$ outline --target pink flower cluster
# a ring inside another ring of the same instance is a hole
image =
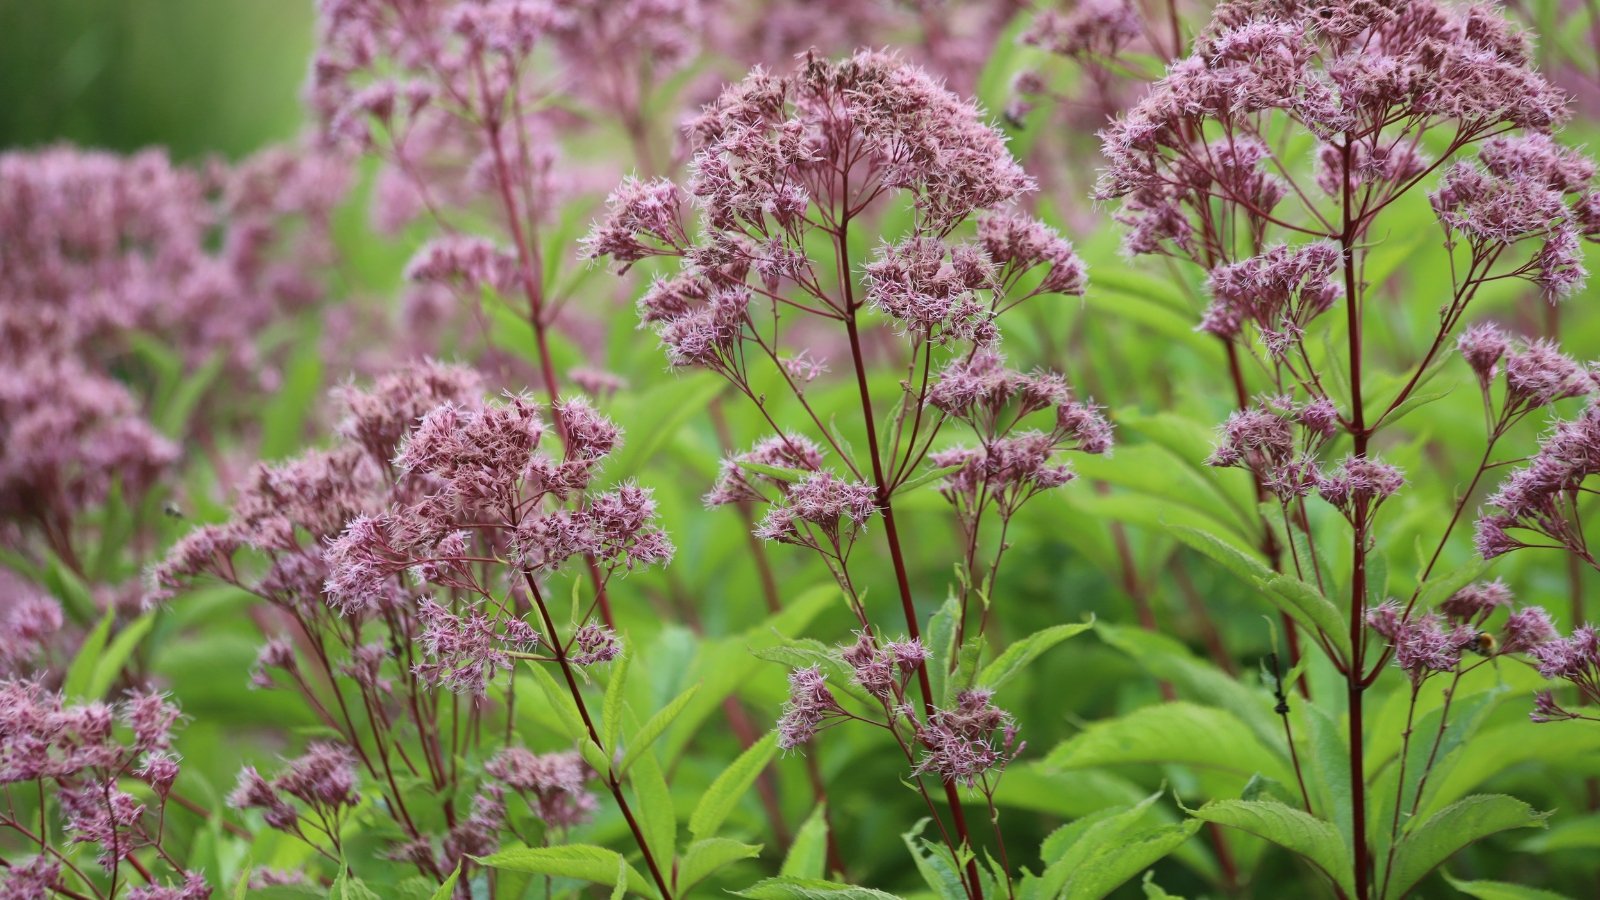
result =
[[[1532,68],[1528,40],[1491,7],[1440,2],[1377,3],[1360,0],[1230,0],[1219,5],[1190,56],[1171,64],[1152,92],[1101,134],[1108,164],[1096,190],[1101,199],[1121,198],[1129,252],[1175,254],[1214,270],[1213,283],[1260,294],[1265,284],[1219,267],[1235,264],[1236,234],[1258,249],[1271,227],[1315,238],[1358,239],[1374,214],[1467,146],[1484,141],[1477,163],[1457,162],[1447,170],[1432,202],[1449,235],[1462,235],[1478,252],[1533,238],[1539,246],[1514,272],[1540,283],[1551,296],[1567,294],[1583,281],[1577,238],[1593,232],[1592,165],[1547,136],[1565,117],[1565,98]],[[1268,140],[1267,120],[1282,115],[1318,138],[1316,180],[1326,199],[1293,182],[1294,163]],[[1315,285],[1310,297],[1262,323],[1275,350],[1327,301],[1326,286]],[[1219,296],[1203,327],[1229,337],[1241,318],[1229,308],[1238,301]],[[1439,162],[1429,162],[1420,149],[1429,130],[1447,135]],[[1282,306],[1286,278],[1263,300]]]
[[[575,751],[537,755],[522,747],[508,747],[497,754],[485,767],[486,774],[525,799],[531,811],[551,828],[566,829],[586,822],[597,808],[596,798],[585,786],[595,775]]]
[[[850,681],[876,702],[885,720],[878,722],[848,710],[827,685],[827,676],[820,664],[791,671],[789,678],[789,697],[778,723],[779,746],[787,751],[807,743],[830,722],[859,718],[894,732],[915,775],[932,774],[947,784],[989,785],[1024,748],[1010,715],[992,704],[992,692],[975,688],[958,692],[953,705],[947,708],[930,707],[927,716],[921,716],[909,686],[929,661],[929,653],[918,639],[881,642],[868,630],[860,630],[855,643],[838,648],[837,659],[849,673]]]
[[[1570,636],[1563,638],[1555,637],[1534,648],[1531,654],[1537,663],[1540,674],[1549,679],[1564,680],[1577,689],[1584,704],[1600,703],[1600,635],[1592,625],[1585,625],[1574,630]],[[1596,718],[1586,713],[1574,711],[1562,706],[1556,699],[1553,691],[1543,691],[1536,696],[1534,711],[1529,715],[1533,721],[1541,723],[1571,719]]]
[[[311,744],[304,754],[293,760],[277,775],[268,781],[252,766],[240,770],[236,787],[228,799],[230,807],[241,810],[260,809],[269,827],[309,839],[304,829],[309,827],[337,846],[339,822],[361,801],[357,788],[356,758],[349,748],[335,743],[319,742]]]
[[[1113,444],[1112,427],[1095,404],[1075,399],[1063,376],[1041,370],[1026,374],[1006,368],[1003,357],[994,351],[980,350],[947,366],[928,393],[928,403],[949,417],[968,423],[980,441],[976,447],[959,446],[932,452],[927,459],[934,469],[947,470],[940,490],[973,525],[991,503],[1004,521],[1037,493],[1064,485],[1075,477],[1069,465],[1059,460],[1062,453],[1071,450],[1092,454],[1109,454]],[[1049,413],[1050,430],[1022,427],[1039,413]]]
[[[1409,612],[1393,599],[1366,611],[1366,624],[1392,645],[1396,664],[1418,685],[1434,673],[1455,671],[1467,651],[1486,657],[1510,654],[1529,654],[1538,659],[1547,644],[1557,636],[1546,610],[1535,606],[1513,608],[1513,595],[1501,581],[1475,583],[1461,589],[1441,603],[1436,612]],[[1502,609],[1510,610],[1496,636],[1483,630],[1489,619]]]
[[[1600,240],[1600,193],[1594,188],[1595,164],[1581,153],[1558,145],[1546,134],[1534,133],[1490,140],[1480,150],[1477,163],[1459,162],[1449,169],[1430,198],[1437,215],[1448,231],[1479,250],[1532,240],[1539,246],[1536,252],[1513,272],[1538,284],[1548,298],[1559,299],[1582,287],[1588,275],[1582,263],[1581,239]]]
[[[1559,422],[1544,440],[1527,465],[1508,476],[1486,502],[1497,510],[1483,515],[1477,520],[1475,541],[1478,552],[1487,560],[1527,546],[1560,547],[1593,564],[1577,505],[1586,478],[1600,472],[1600,406],[1591,404],[1576,418]],[[1538,539],[1517,537],[1516,530],[1533,534],[1551,543],[1531,543]]]
[[[28,790],[46,791],[59,800],[59,827],[70,843],[93,845],[99,866],[113,873],[138,850],[162,845],[165,807],[179,773],[179,761],[171,752],[172,730],[179,720],[179,709],[162,694],[139,689],[117,704],[91,702],[72,706],[36,681],[0,680],[0,784],[28,786]],[[0,812],[0,825],[18,828],[38,841],[39,856],[27,865],[11,869],[0,882],[13,896],[56,886],[61,867],[74,857],[51,844],[48,832],[33,833],[38,822],[19,822]],[[119,786],[128,777],[146,783],[155,797],[155,810]],[[209,892],[199,874],[178,872],[185,881],[185,898],[204,898]]]
[[[126,376],[128,358],[140,356],[128,335],[144,333],[175,354],[176,360],[148,360],[150,366],[175,364],[193,375],[215,358],[228,378],[248,389],[273,387],[273,360],[261,354],[256,340],[267,324],[305,308],[321,297],[319,273],[329,261],[326,231],[332,208],[343,194],[348,172],[342,160],[326,154],[273,148],[235,166],[177,167],[156,150],[125,157],[63,148],[0,154],[0,301],[0,353],[7,361],[0,378],[0,505],[5,517],[37,529],[58,557],[74,559],[73,519],[106,499],[115,484],[129,500],[143,497],[179,457],[173,437],[148,420],[140,395],[157,387]]]
[[[1323,241],[1292,247],[1278,244],[1261,255],[1213,269],[1207,278],[1212,300],[1198,329],[1229,339],[1238,336],[1246,324],[1254,326],[1270,355],[1280,359],[1302,342],[1308,324],[1343,298],[1343,286],[1336,280],[1342,257],[1336,245]]]

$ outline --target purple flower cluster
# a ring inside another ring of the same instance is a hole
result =
[[[495,671],[509,671],[514,663],[508,651],[532,653],[540,642],[540,637],[523,619],[511,617],[495,620],[476,609],[465,610],[465,615],[456,615],[430,598],[423,598],[418,605],[417,617],[422,630],[417,639],[428,659],[415,665],[414,672],[426,682],[445,686],[460,693],[482,696]]]
[[[1549,679],[1566,681],[1576,688],[1583,702],[1590,705],[1600,702],[1600,635],[1592,625],[1585,625],[1574,630],[1570,636],[1562,638],[1550,634],[1550,639],[1532,649],[1531,654],[1537,663],[1540,674]],[[1556,699],[1553,691],[1544,691],[1537,695],[1531,720],[1541,723],[1564,720],[1596,717],[1564,708]]]
[[[1574,150],[1560,146],[1544,133],[1490,139],[1480,150],[1477,163],[1457,162],[1443,177],[1437,190],[1430,195],[1435,211],[1449,233],[1469,243],[1476,253],[1532,239],[1540,248],[1514,272],[1531,280],[1552,300],[1567,296],[1582,286],[1588,274],[1582,263],[1581,238],[1600,239],[1600,194],[1594,187],[1595,163]]]
[[[1460,661],[1462,652],[1476,644],[1478,630],[1465,624],[1450,625],[1444,618],[1434,613],[1407,615],[1401,605],[1392,600],[1366,611],[1367,625],[1393,646],[1396,665],[1407,673],[1416,685],[1435,673],[1454,670]]]
[[[859,631],[856,643],[841,649],[840,656],[852,671],[852,680],[869,694],[881,701],[890,715],[896,715],[906,708],[908,682],[927,661],[929,653],[919,640],[893,641],[880,645],[868,631]]]
[[[1053,53],[1074,58],[1115,57],[1124,48],[1141,38],[1144,33],[1144,24],[1130,0],[1083,0],[1074,4],[1070,12],[1047,9],[1034,18],[1020,39],[1022,43],[1043,48]]]
[[[537,755],[524,748],[508,747],[497,754],[485,767],[486,774],[525,799],[534,815],[551,828],[568,829],[588,820],[598,806],[595,796],[586,789],[586,785],[595,775],[575,751]]]
[[[988,785],[1025,746],[1017,740],[1018,731],[1009,714],[993,705],[991,691],[976,688],[959,692],[950,708],[934,708],[922,717],[909,686],[929,662],[929,652],[918,639],[882,642],[864,628],[854,643],[838,648],[837,658],[849,672],[851,682],[876,701],[884,718],[881,723],[846,710],[827,683],[827,676],[820,664],[791,671],[789,678],[789,697],[778,723],[779,746],[787,751],[807,743],[830,722],[857,719],[881,726],[897,736],[915,775],[933,774],[949,784]]]
[[[59,827],[69,843],[93,845],[99,866],[112,874],[138,850],[162,846],[166,804],[179,773],[179,761],[171,752],[172,730],[179,720],[179,710],[162,694],[139,689],[114,705],[98,701],[70,706],[35,680],[0,680],[0,785],[23,785],[30,791],[48,792],[59,800]],[[71,865],[72,854],[51,844],[49,832],[34,833],[37,822],[24,823],[0,812],[0,826],[17,829],[37,843],[38,859],[11,871],[0,884],[20,894],[54,886],[62,865]],[[147,784],[157,801],[154,809],[119,786],[129,777]],[[205,882],[198,874],[179,872],[190,892],[183,897],[205,898]]]
[[[249,765],[240,771],[235,789],[228,798],[229,805],[240,810],[261,809],[266,825],[312,842],[318,834],[337,848],[341,820],[361,801],[357,788],[356,757],[348,747],[336,743],[318,742],[310,745],[304,754],[290,761],[278,775],[269,780]]]
[[[1480,555],[1488,560],[1520,548],[1534,546],[1563,548],[1594,566],[1577,506],[1586,478],[1600,472],[1600,406],[1590,404],[1578,417],[1557,423],[1526,466],[1514,471],[1485,502],[1497,510],[1481,515],[1476,524],[1475,544]],[[1533,543],[1515,534],[1519,530],[1545,539],[1550,543]]]
[[[1590,230],[1592,168],[1583,158],[1554,144],[1546,135],[1565,118],[1565,97],[1532,69],[1528,40],[1490,7],[1429,1],[1400,3],[1359,0],[1232,0],[1219,5],[1189,57],[1173,62],[1152,92],[1101,134],[1108,164],[1096,191],[1101,199],[1121,198],[1129,252],[1179,255],[1213,271],[1213,287],[1224,286],[1203,327],[1228,337],[1245,318],[1236,308],[1241,290],[1251,304],[1290,305],[1261,323],[1275,351],[1336,291],[1312,277],[1309,297],[1294,297],[1292,278],[1263,279],[1251,270],[1231,270],[1240,242],[1259,249],[1270,227],[1316,239],[1360,237],[1334,225],[1341,213],[1358,229],[1436,166],[1421,155],[1422,134],[1435,129],[1451,135],[1440,162],[1470,145],[1484,141],[1478,163],[1455,162],[1432,197],[1447,232],[1473,242],[1475,266],[1512,242],[1535,237],[1540,248],[1514,273],[1531,277],[1553,295],[1569,293],[1583,280],[1576,239]],[[1325,199],[1294,182],[1292,166],[1269,139],[1268,119],[1283,116],[1316,137],[1317,180]],[[1293,276],[1283,249],[1260,265]],[[1501,137],[1512,128],[1527,134]]]
[[[1538,658],[1542,647],[1557,636],[1546,610],[1535,606],[1515,608],[1513,595],[1502,581],[1473,583],[1457,591],[1439,605],[1437,611],[1409,612],[1393,599],[1366,611],[1366,623],[1392,646],[1396,663],[1417,685],[1434,673],[1456,671],[1466,650],[1485,657],[1510,654],[1530,654]],[[1509,612],[1497,635],[1484,630],[1488,620],[1503,608]]]
[[[370,386],[336,391],[343,410],[335,445],[252,473],[225,523],[203,526],[177,544],[150,574],[152,600],[167,597],[200,577],[214,577],[263,599],[263,632],[270,635],[251,674],[254,686],[296,692],[339,742],[316,745],[273,780],[247,769],[233,798],[237,806],[262,809],[267,822],[337,859],[340,821],[356,804],[358,769],[372,779],[359,793],[376,793],[400,830],[390,854],[438,877],[497,847],[505,825],[505,790],[522,788],[484,784],[451,766],[443,753],[457,709],[479,709],[496,678],[522,659],[583,667],[615,660],[622,648],[616,633],[597,623],[581,624],[565,639],[530,625],[530,606],[544,604],[542,582],[575,556],[588,556],[601,589],[616,572],[669,560],[673,548],[658,527],[652,494],[630,483],[611,490],[590,490],[599,468],[621,443],[621,431],[580,396],[555,404],[548,419],[523,395],[486,403],[476,372],[423,360]],[[437,833],[421,828],[408,806],[433,802],[401,794],[389,775],[402,768],[441,784]],[[469,696],[464,705],[440,702],[430,688],[443,687]],[[566,822],[593,804],[573,799]],[[352,719],[350,695],[367,716]],[[473,712],[470,730],[490,727]]]
[[[1349,461],[1355,463],[1354,477],[1374,476],[1374,484],[1352,482],[1350,471],[1325,472],[1317,459],[1319,451],[1337,434],[1342,424],[1334,404],[1325,398],[1299,403],[1288,397],[1269,397],[1256,406],[1233,413],[1220,428],[1218,445],[1206,462],[1211,466],[1244,468],[1251,472],[1256,481],[1285,504],[1316,492],[1336,505],[1348,505],[1353,490],[1382,486],[1398,487],[1392,477],[1378,477],[1381,473],[1369,470],[1381,463]]]
[[[1458,349],[1473,371],[1487,400],[1491,386],[1502,370],[1504,374],[1504,395],[1500,416],[1502,423],[1508,423],[1557,401],[1593,393],[1597,386],[1595,375],[1585,366],[1560,352],[1558,345],[1550,339],[1529,340],[1506,332],[1492,323],[1480,323],[1466,329],[1458,340]]]
[[[942,480],[941,491],[970,525],[974,525],[991,503],[1002,520],[1008,520],[1025,502],[1040,492],[1064,485],[1076,476],[1059,457],[1065,451],[1108,454],[1113,445],[1112,426],[1093,403],[1076,400],[1063,376],[1049,372],[1020,373],[1005,366],[1003,357],[994,351],[980,350],[947,366],[929,391],[927,403],[952,418],[967,423],[979,439],[977,447],[958,446],[930,453],[928,460],[932,468],[949,470]],[[1047,414],[1052,421],[1049,430],[1022,427],[1038,414]]]
[[[172,358],[150,360],[149,366],[175,365],[194,376],[206,365],[221,364],[223,377],[246,391],[275,387],[274,359],[263,355],[257,340],[268,324],[303,309],[321,298],[320,274],[330,260],[326,232],[331,209],[343,194],[347,167],[333,155],[273,148],[234,166],[177,167],[156,150],[127,157],[63,148],[0,154],[0,316],[0,481],[0,515],[37,535],[60,559],[77,560],[75,520],[117,491],[132,504],[144,497],[179,458],[173,437],[146,419],[143,396],[159,388],[127,363],[150,351],[137,349],[129,335],[146,334]]]
[[[971,103],[961,101],[926,74],[884,54],[864,53],[836,63],[807,54],[794,74],[779,78],[759,69],[724,93],[687,127],[697,147],[686,191],[666,181],[625,181],[610,197],[609,210],[586,239],[588,257],[609,257],[623,266],[650,255],[681,256],[683,273],[656,281],[639,302],[643,321],[656,329],[673,365],[707,367],[742,384],[752,352],[776,353],[752,329],[752,302],[760,297],[832,318],[852,316],[860,303],[880,310],[902,332],[919,341],[992,343],[999,336],[992,318],[1010,305],[1043,293],[1081,294],[1085,272],[1070,244],[1040,222],[1000,213],[982,220],[977,242],[951,241],[950,231],[977,213],[1016,199],[1033,186]],[[823,286],[824,263],[814,257],[806,235],[830,232],[897,194],[905,196],[919,213],[914,232],[885,242],[862,271],[863,298],[828,296]],[[686,219],[690,202],[699,213],[704,229],[692,240]],[[1013,290],[1035,271],[1043,273],[1025,294]],[[785,297],[786,285],[795,286],[815,302]]]
[[[0,569],[0,596],[7,597],[5,613],[0,618],[0,676],[24,675],[41,667],[63,625],[63,614],[60,604],[35,586],[8,570]]]
[[[722,460],[719,479],[705,498],[706,505],[710,507],[746,502],[768,502],[769,491],[784,492],[792,481],[762,469],[790,470],[799,474],[821,472],[823,463],[823,450],[803,435],[787,434],[762,439],[749,451]]]
[[[815,472],[787,485],[780,500],[773,504],[754,532],[762,539],[796,544],[821,550],[826,547],[836,556],[841,556],[877,509],[877,491],[868,483],[847,481],[827,472]]]
[[[843,709],[826,683],[826,676],[817,665],[792,671],[789,676],[789,696],[777,724],[779,747],[787,751],[810,741],[828,718],[843,715]]]
[[[1282,358],[1301,343],[1310,320],[1332,308],[1343,296],[1343,286],[1335,279],[1342,260],[1337,246],[1321,241],[1294,247],[1279,245],[1255,257],[1213,269],[1207,281],[1213,299],[1198,329],[1229,339],[1238,336],[1246,324],[1254,326],[1268,352],[1275,358]]]
[[[929,721],[918,726],[917,737],[926,750],[915,772],[936,774],[947,783],[960,783],[970,788],[986,783],[991,773],[998,777],[1013,758],[1025,749],[1027,743],[1017,741],[1018,729],[1009,714],[993,705],[991,692],[979,688],[958,692],[954,707],[936,710]]]

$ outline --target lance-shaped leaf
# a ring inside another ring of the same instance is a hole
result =
[[[1516,828],[1544,827],[1548,813],[1540,813],[1522,801],[1503,795],[1474,795],[1452,804],[1409,831],[1397,845],[1395,863],[1383,883],[1383,897],[1402,897],[1425,876],[1459,850],[1489,835]]]
[[[480,863],[492,868],[531,874],[579,879],[611,887],[616,883],[619,871],[627,864],[616,851],[594,845],[570,844],[547,847],[516,847],[504,849],[487,857],[477,858]],[[629,891],[646,896],[655,896],[655,889],[637,870],[627,865],[627,883]]]
[[[720,869],[740,860],[758,857],[762,849],[761,845],[751,845],[724,838],[712,838],[698,841],[689,846],[678,868],[675,888],[680,895],[688,895],[691,888]]]
[[[710,837],[715,833],[772,758],[776,751],[776,733],[769,733],[744,752],[715,779],[702,796],[692,813],[689,822],[690,833],[696,840]]]
[[[1282,755],[1264,746],[1244,723],[1228,711],[1179,701],[1141,708],[1121,717],[1097,722],[1057,746],[1044,760],[1046,768],[1075,769],[1109,765],[1148,763],[1174,763],[1233,772],[1246,777],[1258,773],[1287,784],[1294,776]]]
[[[1188,526],[1174,524],[1168,526],[1168,531],[1185,544],[1223,566],[1241,580],[1257,589],[1259,593],[1275,607],[1309,630],[1325,634],[1333,646],[1347,659],[1350,653],[1349,635],[1339,609],[1314,587],[1297,578],[1278,574],[1254,556],[1208,532]]]
[[[852,885],[834,883],[820,880],[781,876],[767,879],[735,894],[753,900],[901,900],[895,895],[869,888]]]
[[[1197,818],[1235,828],[1257,836],[1294,852],[1323,872],[1348,896],[1354,896],[1352,855],[1343,838],[1333,824],[1273,800],[1219,800],[1210,803],[1191,813]]]
[[[1014,642],[994,660],[984,667],[977,680],[978,685],[995,691],[1020,673],[1039,656],[1058,644],[1087,630],[1093,626],[1092,622],[1055,625],[1041,630]]]

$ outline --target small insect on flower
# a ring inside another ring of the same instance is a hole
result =
[[[1473,638],[1467,648],[1474,653],[1484,657],[1493,657],[1499,649],[1499,642],[1495,635],[1487,631],[1479,631]]]
[[[181,519],[185,518],[185,514],[181,507],[169,500],[163,504],[163,513],[170,518],[177,519]]]

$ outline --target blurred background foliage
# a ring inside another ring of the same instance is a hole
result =
[[[216,153],[236,160],[265,145],[295,137],[306,123],[300,94],[313,44],[313,11],[311,3],[270,0],[66,0],[62,2],[0,1],[0,146],[33,147],[62,141],[125,152],[155,145],[166,146],[175,160],[191,161]]]
[[[1178,546],[1159,526],[1186,517],[1211,526],[1222,495],[1249,495],[1244,473],[1201,470],[1213,426],[1235,406],[1220,377],[1221,349],[1192,328],[1204,303],[1199,277],[1119,255],[1117,229],[1082,201],[1096,158],[1086,130],[1070,135],[1040,116],[1012,130],[1019,156],[1065,141],[1065,171],[1043,171],[1042,215],[1077,242],[1092,274],[1085,300],[1040,300],[1014,319],[1006,337],[1015,367],[1058,367],[1116,418],[1120,446],[1110,460],[1075,460],[1084,480],[1031,506],[1015,524],[995,639],[1000,644],[1050,625],[1095,616],[1111,636],[1137,622],[1132,597],[1148,605],[1163,631],[1202,655],[1212,622],[1246,686],[1265,697],[1254,667],[1273,647],[1273,629],[1241,585]],[[307,122],[300,94],[312,46],[311,4],[284,0],[0,0],[0,146],[26,149],[63,141],[121,151],[164,145],[176,161],[235,158],[299,134]],[[600,316],[615,316],[603,339],[605,364],[633,386],[605,405],[632,441],[606,478],[636,477],[655,489],[680,557],[664,571],[630,578],[617,593],[618,613],[653,671],[678,675],[651,683],[651,709],[745,650],[765,616],[743,522],[737,512],[700,508],[722,449],[704,409],[719,387],[703,372],[663,377],[661,357],[630,320],[628,288],[597,272],[580,274]],[[1031,850],[1064,819],[1135,801],[1164,785],[1189,802],[1238,795],[1248,776],[1158,763],[1111,765],[1063,773],[1037,764],[1055,745],[1094,721],[1161,702],[1161,686],[1132,655],[1093,633],[1042,659],[999,698],[1024,723],[1031,750],[1002,789],[1007,834],[1026,866],[1038,864]],[[190,720],[180,744],[202,797],[221,797],[243,758],[268,762],[283,749],[282,733],[311,734],[308,713],[282,693],[244,692],[259,640],[234,593],[217,589],[177,602],[144,645],[151,671],[172,684]],[[1531,727],[1521,685],[1492,715],[1506,745],[1543,746],[1491,769],[1494,787],[1558,812],[1551,833],[1508,835],[1463,854],[1450,868],[1458,875],[1542,884],[1594,897],[1600,823],[1593,792],[1600,756],[1573,743],[1584,724]],[[896,781],[877,734],[840,728],[817,749],[857,883],[906,886],[918,880],[899,836],[919,815],[916,797]],[[1455,365],[1442,396],[1407,420],[1408,443],[1384,451],[1423,484],[1386,513],[1390,569],[1399,583],[1412,575],[1414,540],[1437,531],[1437,513],[1481,445],[1479,400],[1464,366]],[[1378,350],[1399,369],[1436,316],[1435,294],[1450,281],[1443,257],[1430,251],[1437,229],[1421,199],[1393,214],[1384,272],[1374,273]],[[323,359],[316,338],[324,324],[308,316],[279,335],[284,382],[260,411],[258,456],[278,459],[327,436],[324,392],[350,375],[340,359]],[[339,292],[387,304],[423,231],[378,239],[368,227],[367,199],[359,190],[338,219]],[[1519,282],[1484,298],[1476,310],[1538,335],[1559,328],[1568,351],[1587,359],[1600,344],[1594,282],[1556,315]],[[925,616],[936,607],[952,577],[945,547],[954,540],[940,499],[931,489],[905,501],[913,572]],[[1496,569],[1527,601],[1546,604],[1567,627],[1594,584],[1548,557],[1528,553],[1502,561]],[[668,737],[675,754],[694,741],[696,752],[673,758],[674,795],[688,808],[737,750],[730,736],[710,727]],[[1249,837],[1229,837],[1235,862],[1269,898],[1274,884],[1308,884],[1298,864]],[[1157,868],[1160,884],[1182,896],[1217,892],[1217,861],[1198,839]],[[181,490],[193,521],[225,516],[216,473],[198,452],[187,461]],[[739,693],[763,724],[776,714],[784,695],[782,667],[752,661]],[[1034,50],[999,53],[977,87],[989,110],[1005,108],[1013,74],[1043,61]],[[492,300],[483,308],[489,342],[526,366],[533,354],[524,323]],[[803,555],[775,545],[770,552],[789,598],[828,583],[827,573]],[[804,820],[812,800],[798,759],[778,762],[780,799],[791,826]],[[305,851],[268,835],[252,849],[255,865],[294,866]],[[746,446],[769,429],[741,407],[728,415],[733,447]],[[847,636],[851,618],[836,604],[807,631],[827,642]],[[244,865],[240,847],[203,833],[222,872]],[[852,386],[837,381],[817,388],[819,409],[848,408]],[[622,840],[621,818],[608,809],[594,825],[594,843]],[[1134,578],[1118,565],[1112,521],[1129,529]],[[1561,30],[1582,70],[1585,22],[1568,19]],[[1595,143],[1593,109],[1568,129],[1567,144]],[[566,236],[569,256],[593,209],[580,203]],[[1471,548],[1462,531],[1447,552],[1447,569],[1465,563]],[[565,343],[554,348],[562,372],[583,360],[582,350]],[[490,383],[515,389],[525,369],[512,365]],[[749,797],[739,816],[760,834],[761,810]],[[890,589],[882,571],[872,573],[871,594],[886,603]],[[760,871],[750,863],[719,887],[748,884]],[[1078,74],[1057,73],[1056,91],[1071,94]],[[169,541],[189,525],[162,524]],[[1550,22],[1556,3],[1532,10]],[[1159,816],[1180,816],[1164,798]]]

